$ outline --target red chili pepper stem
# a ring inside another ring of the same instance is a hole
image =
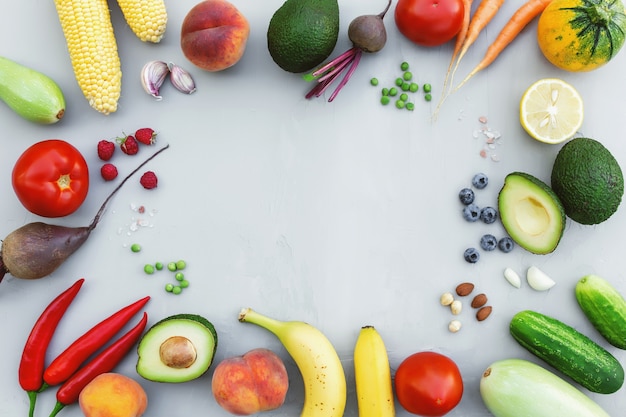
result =
[[[70,287],[56,297],[44,310],[35,323],[28,337],[24,347],[18,371],[18,378],[20,386],[27,392],[29,399],[29,417],[33,417],[37,394],[48,387],[43,380],[46,352],[56,329],[60,321],[84,283],[84,278],[80,278]]]
[[[80,393],[88,383],[100,374],[112,371],[136,343],[142,334],[146,326],[148,317],[144,311],[142,318],[138,324],[110,345],[97,356],[80,369],[58,389],[56,396],[57,402],[49,417],[54,417],[66,406],[74,403],[78,401]]]
[[[56,358],[50,364],[44,372],[44,382],[51,386],[63,383],[75,373],[83,363],[120,331],[131,319],[134,315],[140,311],[151,298],[147,296],[119,310],[107,318],[97,324],[77,339]]]

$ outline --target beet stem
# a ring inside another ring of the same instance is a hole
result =
[[[382,19],[384,18],[392,3],[392,0],[389,0],[387,7],[377,16],[380,17]]]
[[[332,102],[337,95],[340,91],[347,83],[359,64],[362,53],[362,49],[357,49],[355,56],[349,69],[337,87],[333,92],[327,102]]]
[[[87,229],[90,233],[97,225],[108,203],[114,195],[118,192],[128,179],[129,179],[145,165],[159,154],[168,148],[169,148],[169,144],[163,147],[157,151],[138,166],[121,181],[118,185],[108,196],[103,203],[94,217],[91,223]],[[1,275],[0,278],[1,281]]]

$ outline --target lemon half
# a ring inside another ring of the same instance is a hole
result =
[[[554,78],[539,79],[525,91],[520,102],[520,123],[529,135],[539,141],[550,144],[558,144],[573,137],[582,125],[584,112],[582,98],[575,88],[562,80]]]

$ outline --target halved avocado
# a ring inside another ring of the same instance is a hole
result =
[[[138,358],[136,369],[139,375],[148,380],[159,382],[181,383],[195,379],[206,373],[213,361],[217,346],[217,334],[213,325],[206,318],[193,314],[177,314],[163,319],[153,325],[144,335],[138,345]]]
[[[549,186],[537,178],[529,174],[521,172],[514,172],[507,175],[498,196],[498,203],[501,221],[509,236],[521,247],[535,254],[546,254],[554,251],[561,239],[566,223],[566,215],[562,204],[558,197]]]

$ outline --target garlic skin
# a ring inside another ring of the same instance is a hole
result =
[[[159,100],[163,99],[159,94],[159,90],[168,75],[170,71],[168,66],[165,62],[156,60],[158,61],[151,61],[145,64],[141,71],[141,82],[144,89],[147,93]]]
[[[178,90],[186,94],[191,94],[196,91],[196,88],[194,80],[188,72],[179,66],[173,63],[169,63],[168,68],[171,75],[170,80],[173,86]]]

